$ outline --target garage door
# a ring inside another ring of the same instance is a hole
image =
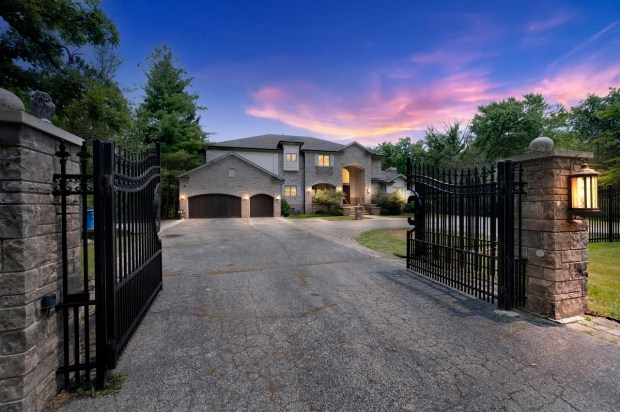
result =
[[[189,199],[189,218],[222,218],[241,217],[241,198],[235,196],[220,194],[208,194],[191,197]]]
[[[274,208],[274,198],[268,195],[260,194],[251,197],[250,202],[250,217],[273,217],[274,215],[273,206]]]

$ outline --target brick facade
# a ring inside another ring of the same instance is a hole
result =
[[[242,217],[250,217],[249,198],[258,194],[265,194],[274,198],[274,216],[280,216],[280,201],[282,180],[236,156],[224,156],[189,172],[180,177],[180,193],[181,197],[180,206],[186,216],[190,217],[188,206],[190,197],[205,194],[228,194],[242,198],[241,209]]]
[[[353,143],[346,146],[336,145],[341,150],[304,150],[303,142],[284,143],[276,149],[259,148],[229,147],[224,142],[208,150],[206,155],[207,163],[203,166],[181,175],[181,208],[188,217],[188,198],[195,195],[218,193],[241,197],[255,193],[264,193],[275,197],[279,195],[288,202],[295,212],[309,213],[313,211],[312,204],[313,186],[321,184],[329,185],[339,190],[343,190],[343,169],[348,168],[356,182],[351,182],[351,200],[356,204],[370,204],[375,185],[371,185],[371,178],[380,171],[381,162],[380,157],[357,143]],[[228,179],[227,166],[219,160],[232,153],[247,160],[242,178]],[[299,165],[298,170],[285,170],[284,151],[297,152]],[[330,155],[334,163],[329,167],[317,167],[315,163],[315,155]],[[252,159],[267,159],[271,153],[277,153],[277,161],[268,162],[271,169],[260,167],[268,164],[253,164]],[[295,186],[296,196],[286,195],[285,187]],[[275,176],[281,180],[278,190],[274,190],[272,180]],[[242,203],[242,216],[250,215],[245,200]],[[278,214],[281,202],[277,202]],[[285,142],[287,137],[283,136]]]

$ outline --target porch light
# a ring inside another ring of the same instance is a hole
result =
[[[369,194],[371,193],[371,188],[370,187],[366,187],[366,193]]]
[[[281,196],[280,195],[276,195],[276,200],[278,200],[278,202],[281,198]]]
[[[181,194],[180,196],[180,200],[182,200],[182,201],[186,199],[186,198],[185,194]]]
[[[243,196],[244,201],[245,200],[249,200],[249,196],[250,195],[246,194],[244,195]]]
[[[570,180],[570,210],[576,215],[583,217],[593,216],[599,213],[598,202],[598,177],[599,173],[589,167],[585,160],[579,169],[569,176]]]

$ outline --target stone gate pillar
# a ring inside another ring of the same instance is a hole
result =
[[[526,276],[526,285],[527,297],[526,310],[558,320],[581,315],[587,310],[588,222],[585,218],[573,216],[569,209],[569,175],[579,168],[583,160],[592,158],[592,153],[561,150],[553,150],[553,143],[550,139],[542,137],[534,140],[530,146],[530,154],[514,157],[512,161],[521,163],[525,170],[526,193],[523,198],[522,207],[522,239],[523,255],[527,257]]]
[[[25,112],[23,104],[14,94],[0,88],[0,410],[19,411],[39,411],[58,390],[56,375],[60,357],[59,344],[63,336],[59,332],[60,317],[55,310],[41,310],[43,296],[54,296],[59,303],[62,279],[61,262],[61,221],[56,198],[52,194],[52,176],[60,170],[56,155],[60,142],[64,142],[70,152],[75,155],[82,143],[81,139]],[[80,270],[79,231],[80,224],[76,206],[68,218],[69,266],[75,273]],[[77,173],[79,165],[68,161],[68,173]]]

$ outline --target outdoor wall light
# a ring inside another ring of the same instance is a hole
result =
[[[598,214],[600,210],[598,207],[598,177],[599,173],[589,167],[584,160],[579,169],[569,176],[570,190],[570,203],[569,208],[576,216],[586,217]]]
[[[248,196],[247,194],[243,196],[244,201],[245,200],[249,200],[249,194]]]
[[[369,194],[371,193],[371,188],[369,187],[366,188],[366,193]]]
[[[279,196],[278,194],[276,197],[276,201],[277,199],[279,201],[281,198],[280,194]]]
[[[182,201],[186,199],[186,196],[183,194],[180,195],[180,200],[182,200]]]

